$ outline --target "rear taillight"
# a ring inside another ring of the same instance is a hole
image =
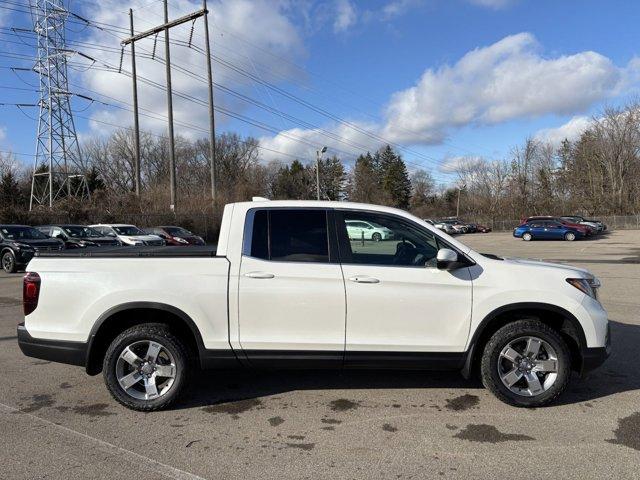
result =
[[[24,314],[28,315],[34,311],[38,304],[39,295],[41,280],[39,275],[34,272],[29,272],[24,276],[23,283],[23,304]]]

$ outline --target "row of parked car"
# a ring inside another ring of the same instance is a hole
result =
[[[441,220],[423,219],[427,222],[444,232],[451,235],[473,233],[487,233],[492,231],[491,227],[488,227],[480,224],[464,222],[456,218],[450,218]]]
[[[93,247],[142,246],[174,246],[205,245],[204,239],[181,227],[175,226],[160,226],[142,229],[130,224],[102,224],[88,225],[66,224],[33,226],[23,225],[0,225],[0,260],[3,270],[9,274],[25,267],[37,251],[52,251]]]
[[[573,215],[571,216],[535,216],[522,219],[521,224],[514,229],[513,236],[517,238],[521,238],[526,241],[537,240],[562,240],[571,241],[588,237],[605,232],[608,228],[602,221],[594,219],[588,219],[581,216]]]

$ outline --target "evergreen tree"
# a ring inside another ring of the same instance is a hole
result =
[[[339,158],[335,156],[322,160],[320,164],[320,177],[321,199],[337,201],[344,198],[345,191],[345,184],[346,174],[342,163]]]
[[[388,144],[378,152],[380,177],[384,203],[393,206],[397,208],[408,209],[410,201],[412,188],[408,172],[405,164],[400,155],[395,152]]]
[[[300,161],[294,160],[290,166],[288,165],[280,168],[274,180],[272,188],[272,197],[280,199],[306,199],[313,198],[312,191],[316,183],[311,181],[311,169],[305,167]]]
[[[2,176],[0,180],[0,206],[17,206],[22,203],[23,199],[20,186],[12,171],[8,169]]]
[[[357,158],[350,181],[349,190],[349,201],[368,203],[380,203],[380,184],[378,162],[368,151],[366,155],[361,155]]]
[[[98,171],[94,165],[86,172],[85,177],[88,187],[90,193],[93,193],[98,190],[105,190],[105,185]]]

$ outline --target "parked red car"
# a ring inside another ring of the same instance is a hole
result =
[[[492,231],[492,228],[480,224],[476,224],[476,232],[481,233],[487,233]]]
[[[158,226],[158,227],[145,228],[146,233],[157,235],[164,239],[167,245],[179,246],[194,245],[205,245],[204,239],[181,227],[173,226]]]
[[[535,220],[551,220],[559,222],[580,232],[585,236],[589,236],[595,233],[595,229],[589,226],[581,224],[570,222],[559,217],[549,216],[532,216],[526,218],[521,221],[521,225],[529,222]]]

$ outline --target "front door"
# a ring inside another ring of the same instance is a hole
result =
[[[465,267],[453,271],[439,270],[436,266],[437,249],[449,246],[428,229],[400,216],[351,210],[336,211],[336,223],[347,301],[346,349],[345,364],[352,367],[377,365],[404,368],[415,367],[458,368],[469,334],[472,300],[472,283],[469,269]],[[364,220],[384,227],[390,231],[389,238],[381,241],[348,239],[346,223]]]
[[[344,355],[344,346],[346,303],[342,273],[337,257],[334,227],[329,228],[328,218],[331,214],[326,209],[254,209],[248,212],[239,280],[239,335],[242,348],[251,363],[260,366],[341,367]]]

